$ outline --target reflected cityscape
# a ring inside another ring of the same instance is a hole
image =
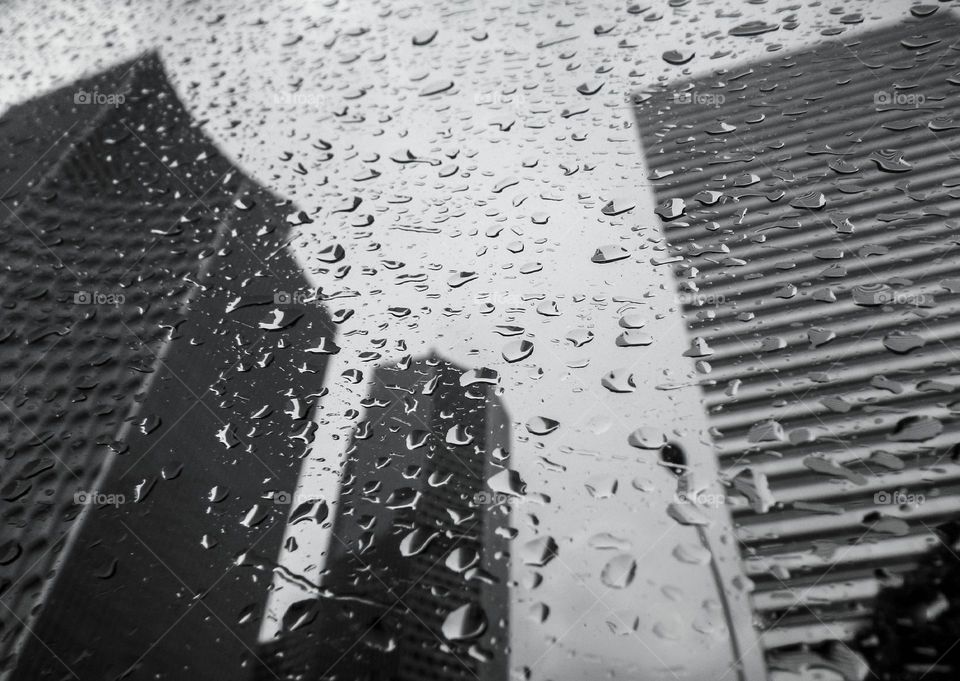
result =
[[[658,208],[672,252],[684,256],[675,273],[693,338],[687,354],[698,361],[723,477],[734,493],[733,514],[746,573],[753,582],[752,604],[770,669],[792,672],[811,664],[860,679],[870,658],[883,679],[948,678],[955,668],[946,659],[956,626],[956,600],[945,595],[959,579],[957,565],[941,565],[944,552],[954,550],[958,505],[957,419],[944,401],[956,356],[952,346],[960,313],[951,298],[960,269],[955,253],[957,204],[955,82],[942,72],[954,59],[957,18],[948,14],[917,27],[897,25],[743,65],[731,72],[684,81],[638,95],[638,124],[654,175]],[[906,644],[909,629],[923,630],[928,644]],[[937,580],[926,563],[941,561]],[[919,611],[907,616],[906,597]]]
[[[507,679],[508,579],[510,505],[524,490],[508,467],[509,420],[490,380],[472,382],[468,371],[436,356],[375,369],[373,390],[364,402],[368,414],[355,430],[342,473],[338,507],[323,576],[323,598],[300,602],[288,610],[280,637],[263,648],[273,673],[257,677],[355,679]]]
[[[582,679],[701,681],[954,681],[960,661],[960,355],[960,171],[960,0],[779,5],[763,0],[441,2],[182,0],[10,0],[0,13],[0,681],[422,681],[578,681]]]
[[[274,503],[274,496],[294,493],[301,455],[311,440],[310,404],[322,393],[326,355],[312,350],[332,341],[335,327],[319,303],[296,304],[308,293],[307,282],[283,246],[296,208],[244,177],[196,128],[168,82],[158,55],[150,54],[10,111],[0,126],[14,150],[41,128],[61,145],[16,182],[18,167],[9,172],[5,200],[18,210],[3,225],[11,251],[3,287],[22,302],[6,312],[4,431],[17,458],[5,460],[5,608],[0,614],[5,658],[18,660],[10,679],[116,678],[143,670],[177,679],[186,672],[199,678],[238,678],[249,650],[255,647],[268,584],[251,572],[245,554],[277,555],[290,506]],[[95,116],[71,119],[77,92],[115,92],[125,98],[124,107],[94,107]]]

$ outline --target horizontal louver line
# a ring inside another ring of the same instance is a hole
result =
[[[900,471],[887,471],[879,461],[868,461],[850,468],[863,474],[868,479],[866,484],[858,485],[842,479],[813,481],[809,475],[799,475],[789,478],[768,478],[773,497],[782,505],[797,502],[812,502],[842,505],[861,499],[872,498],[879,492],[891,492],[906,488],[928,497],[939,485],[960,483],[960,465],[946,458],[938,457],[926,457],[920,465],[909,465]],[[741,508],[733,507],[735,516],[747,516],[755,513],[745,502]],[[877,479],[874,473],[877,469],[884,472],[883,480]]]
[[[741,436],[746,436],[752,425],[770,415],[769,406],[776,398],[795,403],[793,407],[783,406],[778,411],[776,417],[779,422],[789,422],[792,428],[809,428],[814,431],[830,427],[833,421],[839,422],[850,421],[848,413],[838,413],[823,405],[819,400],[828,396],[823,392],[811,394],[806,388],[798,388],[767,400],[767,410],[760,401],[751,405],[750,409],[727,410],[714,414],[715,418],[712,424],[722,434],[721,443],[725,446]],[[852,410],[865,405],[875,412],[884,410],[892,414],[918,416],[923,415],[932,416],[942,414],[942,404],[958,402],[957,395],[935,391],[905,391],[898,395],[876,389],[872,392],[865,391],[860,395],[849,393],[842,395]]]
[[[836,546],[830,551],[816,551],[810,542],[804,542],[800,545],[789,545],[782,543],[772,543],[766,547],[751,547],[744,559],[745,572],[753,579],[767,578],[774,579],[770,574],[775,566],[791,573],[813,573],[820,574],[838,565],[849,566],[886,565],[908,562],[939,544],[939,540],[933,532],[922,527],[913,533],[900,537],[892,537],[880,542],[863,542],[850,546]]]
[[[798,585],[796,591],[782,589],[756,594],[751,601],[758,611],[779,611],[797,606],[827,603],[841,603],[868,599],[876,596],[882,587],[880,580],[873,578],[856,580],[844,580],[842,584],[834,582],[822,582],[808,586]]]
[[[710,386],[716,393],[708,404],[712,417],[712,425],[727,434],[750,426],[745,421],[764,411],[769,412],[770,404],[778,400],[795,401],[802,398],[809,408],[783,407],[778,411],[779,419],[807,418],[811,410],[843,420],[849,418],[848,414],[818,407],[820,400],[841,395],[852,408],[859,406],[908,409],[913,405],[952,403],[960,400],[960,385],[957,380],[917,385],[927,379],[920,375],[915,382],[900,378],[900,393],[869,382],[877,375],[896,372],[886,367],[881,370],[866,363],[852,369],[847,365],[838,365],[828,379],[820,382],[811,380],[809,373],[802,370],[788,372],[772,377],[765,374],[741,374],[736,396],[724,398],[720,393],[727,388],[729,381]],[[941,358],[945,363],[955,359],[956,353],[945,348]],[[907,370],[908,364],[899,364],[899,371]],[[924,359],[929,360],[929,355],[917,357],[917,363]]]
[[[774,211],[752,214],[749,220],[740,220],[731,214],[696,225],[700,236],[690,235],[689,243],[679,244],[678,235],[667,232],[674,253],[689,257],[717,259],[717,263],[695,263],[702,268],[731,267],[731,271],[741,274],[753,271],[747,262],[735,267],[722,263],[722,259],[730,256],[755,254],[764,257],[767,251],[779,250],[786,254],[794,252],[797,257],[812,260],[811,254],[799,253],[798,248],[813,235],[823,240],[822,248],[845,246],[844,250],[850,253],[879,239],[884,243],[895,243],[915,230],[924,235],[938,236],[943,226],[956,220],[939,214],[946,211],[948,202],[955,207],[954,199],[946,199],[936,205],[936,212],[903,211],[903,205],[895,203],[894,198],[903,201],[903,195],[898,191],[892,191],[876,201],[887,205],[871,205],[872,200],[863,200],[848,210],[810,212],[805,209],[784,210],[782,215],[774,215]],[[842,215],[855,226],[852,234],[839,234],[831,219]],[[707,248],[717,248],[723,245],[740,249],[735,253],[708,252]],[[706,222],[713,222],[718,226],[712,232],[705,229]],[[704,249],[703,255],[694,255],[694,244]],[[793,228],[775,227],[781,224],[796,224],[800,225]],[[890,219],[881,221],[876,217],[889,214]],[[896,228],[904,233],[884,233]]]
[[[795,486],[804,481],[811,486],[837,484],[846,478],[817,474],[809,469],[805,460],[811,456],[828,459],[836,464],[862,473],[886,471],[881,462],[870,458],[870,451],[841,444],[821,442],[802,453],[791,451],[789,457],[780,458],[769,455],[759,459],[756,455],[742,454],[729,460],[722,474],[728,478],[750,467],[758,474],[764,474],[774,488],[783,481]],[[955,432],[940,440],[941,448],[912,448],[901,443],[886,443],[880,438],[873,443],[877,452],[896,457],[907,463],[915,456],[921,457],[924,462],[930,462],[931,470],[936,469],[940,472],[930,474],[927,479],[942,477],[952,479],[957,463],[948,457],[950,450],[957,438]],[[883,483],[876,486],[888,489],[899,488],[896,477],[891,475],[889,484]],[[791,496],[789,502],[798,501]]]
[[[796,412],[792,419],[785,414],[768,410],[760,415],[760,419],[773,416],[780,422],[788,423],[791,430],[807,429],[823,438],[814,442],[821,449],[830,449],[828,438],[857,438],[858,444],[865,444],[870,435],[879,440],[881,434],[885,436],[893,432],[893,424],[908,415],[914,417],[942,415],[941,405],[955,400],[925,396],[916,400],[916,406],[911,406],[910,395],[900,401],[900,406],[893,402],[878,402],[876,410],[863,419],[862,424],[849,417],[845,418],[822,408],[817,403],[813,403],[810,410]],[[776,450],[781,447],[789,447],[795,451],[796,445],[778,441],[759,443],[751,442],[747,437],[750,426],[721,428],[717,427],[722,436],[717,439],[725,458],[730,458],[732,452],[759,451],[758,444],[766,445],[768,450]],[[960,429],[950,422],[944,432],[955,432]],[[885,418],[881,420],[881,409]],[[880,420],[883,425],[875,425]],[[890,445],[896,444],[888,441]]]
[[[753,509],[745,508],[737,515],[737,521],[745,533],[753,533],[757,527],[766,527],[772,523],[790,523],[798,518],[809,520],[822,518],[836,522],[836,527],[852,527],[842,519],[857,516],[874,510],[876,494],[888,493],[892,500],[894,492],[902,490],[895,477],[890,477],[889,483],[846,487],[847,491],[857,492],[841,497],[831,494],[819,499],[815,493],[808,497],[801,497],[797,494],[787,494],[777,490],[773,492],[781,505],[765,513],[756,513]],[[957,479],[960,475],[960,468],[955,464],[949,464],[940,467],[952,469],[952,475],[944,475],[938,480],[924,480],[922,469],[914,469],[914,478],[921,481],[910,488],[912,494],[924,495],[924,502],[951,501],[948,494],[956,494],[960,489]],[[833,506],[835,512],[816,512],[802,507],[790,507],[797,502],[810,502],[825,503]],[[934,508],[931,512],[935,515],[943,510]],[[791,535],[786,534],[782,537],[788,540]],[[861,470],[866,475],[868,470]],[[836,488],[841,484],[837,481]]]
[[[710,283],[711,287],[728,294],[735,294],[736,290],[730,278],[736,277],[736,282],[750,286],[752,276],[774,270],[775,282],[785,282],[805,276],[814,277],[832,264],[842,265],[850,272],[869,272],[894,262],[896,253],[882,253],[860,256],[857,251],[868,246],[895,248],[903,251],[905,260],[925,250],[929,259],[932,246],[940,246],[945,251],[953,247],[950,237],[956,230],[949,224],[949,219],[934,215],[900,218],[889,223],[903,231],[896,235],[862,233],[848,244],[835,239],[822,224],[807,225],[796,230],[810,235],[818,232],[824,240],[823,249],[840,249],[844,257],[826,257],[798,250],[800,240],[778,242],[769,240],[762,244],[743,242],[698,240],[692,243],[684,254],[699,271],[697,280],[699,284]],[[776,269],[777,264],[788,262],[794,265],[789,269]],[[921,239],[939,239],[942,243],[916,243]],[[737,264],[725,261],[731,257],[747,261]],[[710,252],[724,245],[730,252]],[[695,245],[704,252],[698,255],[692,255]],[[776,224],[777,220],[771,220],[768,225]],[[870,236],[881,237],[870,240]],[[725,277],[727,282],[717,277]]]
[[[712,346],[714,353],[707,358],[713,369],[710,377],[716,380],[727,380],[744,376],[743,356],[747,356],[759,364],[758,370],[770,372],[806,369],[813,372],[823,368],[824,359],[829,365],[846,360],[848,367],[862,367],[879,356],[889,359],[889,367],[907,363],[910,354],[885,351],[881,335],[894,330],[917,334],[926,341],[926,347],[913,352],[927,357],[938,356],[939,361],[948,362],[958,359],[957,342],[960,338],[960,320],[931,317],[924,319],[899,319],[893,322],[878,320],[866,326],[859,324],[853,329],[848,328],[849,338],[838,337],[822,348],[820,352],[809,352],[809,341],[797,334],[791,355],[786,349],[760,352],[761,338],[738,335],[721,345],[718,338]]]
[[[821,288],[798,288],[796,295],[789,299],[771,295],[780,287],[773,283],[763,298],[769,301],[766,305],[757,304],[757,298],[731,299],[729,307],[726,295],[712,287],[700,295],[722,296],[722,304],[716,306],[706,304],[711,298],[703,297],[704,306],[687,306],[686,311],[693,314],[708,313],[712,318],[706,316],[691,323],[694,334],[707,340],[716,339],[718,343],[728,336],[742,337],[754,333],[769,335],[781,332],[795,332],[797,324],[805,324],[809,327],[833,327],[837,332],[851,328],[847,322],[856,318],[858,312],[862,315],[864,306],[854,302],[852,288],[877,283],[878,276],[873,280],[857,278],[853,284],[831,287],[837,300],[831,303],[815,299],[812,294]],[[890,289],[887,293],[888,299],[879,298],[885,305],[873,305],[878,310],[889,314],[885,307],[892,309],[894,314],[940,314],[939,309],[953,309],[944,301],[959,296],[943,287],[942,281],[955,278],[960,289],[960,284],[956,264],[929,263],[923,273],[907,272],[907,267],[882,269],[883,279],[890,279],[909,274],[920,274],[914,277],[902,276],[911,284]],[[926,309],[919,304],[937,300],[937,308]],[[753,314],[753,319],[737,319],[745,311]]]
[[[867,236],[897,237],[881,232],[895,226],[907,225],[922,227],[952,219],[933,212],[922,214],[919,210],[921,203],[912,204],[915,210],[887,221],[879,221],[876,216],[902,212],[904,195],[892,185],[888,187],[875,186],[872,193],[849,194],[837,193],[843,200],[831,196],[830,209],[814,210],[791,207],[785,203],[772,203],[763,197],[756,198],[763,210],[748,211],[741,221],[736,211],[747,207],[742,199],[739,204],[727,203],[723,210],[707,216],[703,223],[696,224],[688,231],[691,243],[708,246],[730,245],[737,244],[760,253],[773,246],[786,250],[802,243],[803,238],[812,232],[829,242],[839,242],[841,238],[830,218],[841,215],[851,221],[855,230],[850,236],[843,235],[844,240],[849,239],[853,244],[862,243]],[[674,249],[685,254],[691,245],[680,244],[679,238],[683,235],[675,223],[667,226],[666,231]],[[928,204],[939,212],[948,212],[949,207],[955,207],[960,191],[958,186],[956,199],[944,194]],[[791,229],[774,226],[789,221],[799,221],[801,226]],[[911,185],[911,191],[925,191],[934,185]],[[720,227],[711,232],[704,229],[706,222],[714,222]],[[738,239],[729,231],[735,227],[740,235]],[[764,242],[751,241],[758,237],[764,237]],[[937,183],[944,181],[942,175]]]
[[[693,244],[716,247],[722,244],[735,245],[753,249],[759,253],[772,246],[788,251],[802,242],[802,238],[813,233],[824,239],[823,246],[838,245],[841,240],[850,240],[852,244],[870,243],[864,239],[871,236],[885,238],[900,236],[882,233],[895,226],[926,227],[931,223],[942,222],[952,219],[939,214],[945,207],[935,202],[936,212],[922,213],[917,210],[894,216],[890,210],[892,220],[880,221],[877,216],[885,213],[886,203],[902,212],[905,207],[892,201],[903,200],[903,194],[891,187],[887,194],[881,195],[879,187],[867,200],[861,193],[861,201],[851,204],[843,209],[814,211],[777,206],[762,198],[769,210],[748,212],[742,221],[734,212],[708,216],[691,228],[687,244],[681,243],[681,235],[676,223],[667,226],[667,235],[675,252],[688,256]],[[834,215],[849,218],[854,227],[853,234],[839,234],[831,219]],[[800,226],[791,229],[774,226],[789,221],[801,222]],[[944,197],[942,203],[952,202],[956,199]],[[712,231],[705,228],[708,223],[715,223]],[[765,240],[758,242],[752,240],[761,237]],[[874,201],[881,205],[869,206]]]
[[[819,301],[806,291],[800,291],[791,300],[798,306],[796,319],[789,319],[789,307],[781,304],[774,311],[747,305],[748,299],[736,308],[737,314],[750,313],[754,315],[750,320],[726,319],[713,321],[707,320],[692,326],[695,335],[706,340],[713,353],[711,357],[716,368],[722,366],[726,358],[735,359],[734,353],[766,337],[776,336],[784,338],[793,349],[805,346],[810,351],[823,355],[832,353],[833,348],[842,345],[844,337],[858,337],[869,330],[880,332],[909,326],[926,327],[930,332],[950,322],[942,319],[941,310],[954,311],[958,306],[944,301],[960,297],[959,293],[951,293],[939,285],[945,273],[934,272],[935,282],[923,282],[924,285],[890,289],[883,294],[890,298],[884,305],[871,305],[876,311],[890,317],[867,323],[862,321],[864,307],[848,300],[854,294],[845,290],[835,290],[836,302]],[[808,331],[814,328],[828,329],[836,333],[836,339],[827,341],[814,348],[808,336]],[[714,309],[706,307],[687,310],[695,313]],[[821,312],[820,316],[814,315],[818,302]],[[936,307],[927,307],[933,300],[938,303]]]
[[[784,113],[785,108],[792,113],[804,107],[809,109],[821,104],[837,106],[853,102],[861,95],[873,104],[872,98],[865,95],[878,90],[892,91],[893,87],[881,77],[875,78],[868,73],[850,71],[851,81],[843,85],[831,84],[829,93],[824,93],[822,73],[807,71],[800,77],[787,80],[780,77],[798,73],[792,69],[780,69],[772,78],[755,79],[751,83],[759,93],[759,98],[746,90],[710,87],[709,81],[681,82],[668,88],[660,88],[649,92],[652,98],[639,105],[660,116],[650,128],[643,131],[646,137],[655,138],[659,135],[680,138],[686,137],[684,130],[701,128],[718,119],[740,119],[759,112],[767,112],[790,125],[797,121],[798,115]],[[922,85],[950,86],[945,80],[957,70],[945,64],[933,66],[932,61],[912,90],[920,90]],[[689,91],[700,93],[724,94],[725,100],[719,107],[675,102],[674,94]],[[888,66],[894,64],[898,53],[894,51],[874,55]],[[843,55],[822,64],[829,67],[852,57]],[[677,125],[668,128],[661,123],[665,119],[682,121]],[[904,60],[913,63],[914,54],[904,50]],[[780,86],[766,92],[760,91],[766,84]],[[668,111],[678,115],[672,117],[663,117]],[[730,83],[729,78],[719,78],[724,82]],[[884,115],[873,112],[873,118]]]
[[[811,615],[809,619],[815,623],[803,626],[779,627],[761,632],[761,640],[766,648],[770,649],[805,643],[818,643],[825,640],[834,640],[849,641],[856,637],[859,632],[869,625],[871,620],[868,616],[825,624]]]
[[[862,127],[848,117],[848,103],[844,102],[828,115],[817,121],[818,130],[816,135],[810,136],[802,118],[786,128],[769,125],[774,122],[768,118],[761,122],[747,123],[743,118],[723,116],[715,119],[737,127],[733,131],[712,135],[703,147],[692,142],[678,143],[673,150],[659,155],[654,159],[653,169],[662,173],[673,170],[674,174],[655,180],[657,187],[676,191],[681,188],[695,186],[687,172],[701,166],[700,161],[707,163],[706,168],[710,168],[714,160],[711,147],[721,147],[737,143],[749,137],[749,148],[757,152],[771,143],[777,145],[773,152],[796,151],[802,146],[803,156],[774,158],[758,164],[750,170],[760,176],[772,176],[774,171],[788,170],[799,175],[801,171],[825,166],[828,159],[842,158],[853,161],[865,161],[873,149],[874,143],[888,140],[891,132],[886,126],[895,126],[902,122],[910,122],[914,126],[897,132],[904,142],[908,142],[915,161],[928,158],[928,154],[949,154],[938,141],[938,135],[953,134],[951,129],[932,130],[929,126],[930,121],[943,117],[947,102],[938,102],[938,108],[894,110],[883,113],[876,125]],[[863,134],[831,150],[816,144],[815,140],[838,133],[845,134],[852,131]],[[863,102],[872,104],[873,92],[867,92]],[[918,110],[924,115],[924,123],[915,120]],[[830,171],[835,178],[842,179],[844,175]],[[941,81],[928,83],[931,87],[938,85]],[[676,109],[663,114],[677,113]],[[709,126],[713,120],[703,122]]]
[[[838,515],[824,514],[812,514],[808,512],[775,514],[773,519],[760,519],[756,522],[745,523],[741,518],[741,525],[736,532],[739,541],[746,545],[765,542],[775,537],[777,541],[798,541],[802,539],[815,539],[822,541],[832,538],[858,539],[866,533],[870,524],[864,522],[864,517],[877,509],[872,504],[847,510]],[[956,513],[956,498],[937,498],[927,500],[921,505],[906,514],[893,504],[882,509],[887,517],[900,518],[918,523],[920,527],[936,525],[940,520]],[[872,536],[878,539],[886,538],[881,532],[875,532]],[[779,515],[790,515],[786,519]]]
[[[859,454],[859,458],[866,458],[872,449],[888,449],[895,452],[903,451],[896,446],[903,443],[891,442],[889,436],[898,420],[906,417],[907,413],[886,413],[887,419],[877,424],[880,414],[874,413],[871,418],[851,423],[852,419],[837,421],[828,433],[822,433],[820,438],[808,443],[793,444],[781,441],[762,443],[750,443],[745,436],[719,438],[717,445],[723,466],[731,466],[730,461],[747,456],[754,458],[765,455],[773,456],[775,452],[783,456],[783,450],[789,450],[791,456],[803,457],[820,454],[829,455],[829,459],[843,464],[853,460],[845,455]],[[958,427],[951,421],[938,437],[926,440],[921,444],[925,448],[948,450],[957,439]],[[789,423],[788,428],[792,430],[807,429],[815,431],[823,424],[823,420],[812,418],[802,424]],[[815,479],[823,476],[810,473]],[[916,448],[919,443],[912,443]]]

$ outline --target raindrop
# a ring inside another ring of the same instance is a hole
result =
[[[628,393],[636,390],[636,385],[632,374],[629,369],[624,368],[612,370],[601,378],[601,385],[612,392],[621,393]]]
[[[413,35],[412,43],[417,46],[425,46],[432,42],[438,33],[437,29],[425,29]]]
[[[601,574],[601,580],[606,586],[616,589],[622,589],[628,587],[632,582],[635,576],[637,568],[637,563],[633,556],[626,554],[620,554],[608,561],[603,568]]]
[[[502,351],[502,356],[506,361],[511,363],[520,361],[530,356],[534,349],[534,344],[527,340],[515,340],[507,344]]]
[[[566,335],[565,339],[571,342],[576,347],[581,347],[594,339],[594,333],[588,330],[581,328],[571,329]]]
[[[620,334],[616,339],[616,345],[621,347],[648,346],[652,344],[654,339],[650,334],[640,330],[632,329],[627,329]]]
[[[604,81],[598,80],[586,82],[577,87],[577,92],[583,95],[587,95],[587,96],[596,94],[604,85]]]
[[[944,429],[943,423],[936,418],[928,416],[910,416],[899,420],[889,438],[893,442],[918,442],[931,439],[939,435]]]
[[[779,29],[779,24],[773,23],[769,23],[759,20],[754,20],[739,25],[733,28],[729,32],[729,36],[746,37],[759,35],[768,32],[774,31]]]
[[[888,172],[897,173],[906,172],[912,170],[912,165],[903,158],[903,152],[892,149],[881,149],[873,152],[869,157],[881,170]]]
[[[478,637],[485,631],[487,624],[485,615],[482,609],[474,603],[467,603],[454,610],[447,615],[442,625],[441,630],[445,638],[451,641],[469,640]]]
[[[604,215],[611,216],[616,216],[632,210],[635,206],[635,202],[627,198],[615,198],[606,203],[601,210]]]
[[[521,548],[521,553],[523,564],[539,567],[544,566],[556,557],[558,551],[558,547],[555,541],[551,536],[537,538],[526,543]]]
[[[886,335],[883,340],[884,346],[889,350],[897,354],[906,354],[925,345],[925,340],[917,334],[901,331],[893,331]]]
[[[537,416],[527,421],[526,426],[527,430],[532,434],[537,435],[546,435],[556,430],[560,426],[559,422],[549,418],[540,416]]]
[[[592,262],[602,264],[618,261],[629,257],[629,251],[618,245],[608,245],[597,248],[591,259]]]
[[[917,17],[924,17],[929,16],[936,12],[939,8],[935,5],[917,4],[919,5],[914,5],[910,8],[911,14]]]
[[[659,449],[664,446],[667,442],[665,435],[658,429],[650,427],[640,427],[631,432],[628,438],[628,443],[632,446],[638,448],[652,450]]]
[[[663,52],[662,57],[667,63],[674,65],[680,65],[685,64],[692,60],[695,55],[694,51],[686,50],[670,50]]]
[[[471,281],[475,280],[479,275],[475,272],[463,271],[465,272],[460,272],[450,277],[447,283],[452,288],[457,288]]]
[[[681,562],[691,564],[700,565],[704,565],[710,562],[711,558],[711,554],[707,549],[700,545],[687,543],[683,543],[676,546],[673,551],[674,557]]]
[[[422,88],[419,94],[421,96],[430,96],[440,94],[452,89],[454,85],[453,81],[440,79],[432,82]]]
[[[676,219],[684,213],[686,207],[683,199],[675,198],[667,199],[662,202],[656,207],[655,212],[665,221]]]

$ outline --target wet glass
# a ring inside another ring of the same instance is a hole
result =
[[[0,644],[4,678],[403,679],[953,679],[958,656],[956,387],[957,267],[957,20],[950,3],[775,4],[768,2],[450,2],[124,3],[7,3],[0,42],[1,216],[0,424],[5,441],[0,496]]]

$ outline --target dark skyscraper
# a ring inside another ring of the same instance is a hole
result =
[[[813,659],[860,679],[847,643],[873,657],[878,594],[917,579],[911,576],[942,541],[938,527],[958,517],[958,466],[954,448],[960,429],[955,400],[958,277],[957,234],[960,213],[956,54],[957,18],[943,12],[933,17],[832,41],[645,93],[636,109],[670,253],[684,262],[675,268],[695,342],[687,354],[698,360],[723,474],[739,501],[733,510],[746,574],[755,586],[752,601],[761,640],[772,669],[795,670]],[[912,652],[912,673],[883,678],[918,678],[947,651],[931,648]]]
[[[262,653],[280,678],[350,679],[354,680],[507,679],[509,503],[523,486],[508,467],[509,422],[492,383],[471,381],[475,374],[436,357],[377,369],[366,401],[367,419],[356,427],[343,470],[331,541],[321,584],[325,597],[296,604],[285,618],[285,630]]]
[[[3,491],[0,495],[0,648],[12,679],[237,678],[248,672],[270,577],[256,568],[258,555],[273,561],[279,550],[288,507],[271,502],[275,493],[291,494],[313,427],[310,410],[288,409],[293,396],[308,405],[322,389],[324,356],[306,352],[334,333],[319,303],[303,301],[307,282],[286,249],[290,224],[300,222],[294,207],[248,180],[218,151],[184,110],[156,55],[148,55],[11,109],[0,123],[5,165],[0,168],[5,266],[0,275],[3,297],[0,357]]]

